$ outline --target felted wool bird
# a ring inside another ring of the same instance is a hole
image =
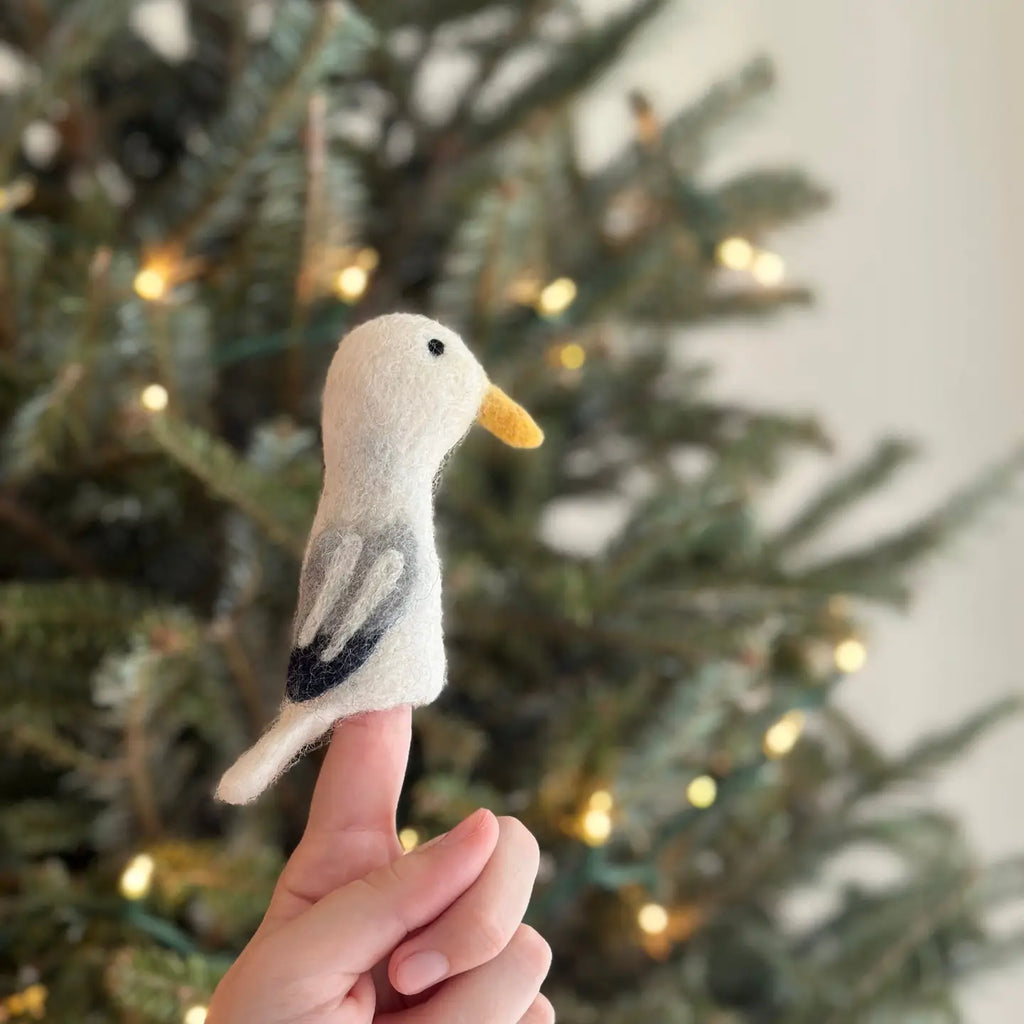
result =
[[[494,384],[457,334],[425,316],[393,313],[362,324],[342,339],[329,367],[322,403],[323,486],[302,566],[284,701],[278,717],[264,734],[222,777],[215,795],[232,805],[252,802],[307,747],[322,737],[337,720],[367,711],[432,702],[444,686],[446,665],[442,627],[441,572],[434,536],[433,489],[441,464],[476,420],[508,445],[524,448],[538,447],[544,435],[529,414]]]

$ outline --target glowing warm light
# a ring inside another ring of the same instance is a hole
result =
[[[368,271],[357,264],[353,264],[340,271],[335,282],[335,290],[340,299],[348,303],[354,303],[362,297],[366,290],[369,279]]]
[[[754,249],[750,242],[741,237],[731,237],[724,240],[718,245],[716,253],[718,262],[725,267],[732,270],[746,270],[750,268],[754,258]]]
[[[122,872],[120,879],[120,892],[128,899],[137,900],[142,898],[149,892],[155,867],[155,862],[149,854],[140,853],[131,860]]]
[[[149,266],[142,269],[136,274],[133,284],[134,289],[141,298],[147,301],[158,301],[166,295],[169,281],[166,273],[155,266]]]
[[[411,827],[405,827],[399,833],[398,837],[403,850],[408,852],[416,848],[419,844],[420,840],[420,836],[417,830]]]
[[[805,715],[800,709],[794,709],[787,713],[778,720],[766,731],[763,742],[763,748],[766,755],[771,758],[778,758],[787,755],[797,743],[803,731],[805,724]]]
[[[574,281],[567,277],[563,277],[552,281],[541,291],[537,301],[537,312],[546,317],[555,317],[563,313],[573,302],[577,294],[577,287]]]
[[[537,302],[541,292],[541,281],[534,277],[525,276],[514,280],[508,286],[507,293],[510,300],[521,305],[531,306]]]
[[[369,273],[373,272],[379,264],[379,255],[377,251],[371,247],[363,247],[356,255],[355,262],[356,266]]]
[[[591,807],[583,814],[580,824],[581,836],[587,844],[595,847],[604,844],[612,833],[612,819],[607,811]]]
[[[760,284],[767,287],[779,285],[785,279],[785,263],[781,256],[772,252],[762,251],[755,256],[751,265],[751,272],[756,281]]]
[[[863,667],[867,659],[867,648],[861,641],[854,638],[848,638],[837,645],[834,652],[835,666],[842,672],[848,674],[857,672]]]
[[[717,785],[714,779],[708,775],[702,775],[693,779],[687,787],[686,792],[687,799],[695,808],[702,809],[708,808],[715,802],[717,795]]]
[[[560,348],[558,355],[561,366],[570,370],[575,370],[580,368],[584,363],[586,358],[586,354],[582,346],[576,343],[569,343]]]
[[[13,993],[0,1001],[0,1020],[7,1020],[9,1014],[15,1017],[28,1015],[38,1019],[42,1018],[45,1012],[48,990],[42,983],[34,983],[20,992]]]
[[[206,1006],[196,1004],[187,1009],[183,1017],[183,1024],[204,1024],[207,1018],[208,1010]]]
[[[608,790],[600,789],[593,792],[589,798],[588,803],[588,807],[593,810],[601,811],[607,813],[611,811],[614,805],[614,798]]]
[[[167,407],[169,400],[169,395],[167,389],[158,383],[154,383],[145,387],[140,395],[140,402],[147,411],[156,412],[163,411]]]
[[[648,935],[658,935],[663,933],[667,930],[669,923],[669,915],[666,909],[659,904],[649,903],[641,907],[637,915],[637,922],[641,930]]]

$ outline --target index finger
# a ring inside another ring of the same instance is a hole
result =
[[[275,924],[293,918],[337,888],[396,858],[402,851],[396,835],[396,814],[407,765],[411,735],[411,707],[402,707],[360,715],[337,724],[319,774],[303,836],[281,874],[263,923]]]

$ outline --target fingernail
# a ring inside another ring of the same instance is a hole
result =
[[[451,845],[462,842],[480,830],[489,813],[482,807],[465,819],[453,829],[440,838],[440,844]]]
[[[465,819],[451,830],[436,837],[417,848],[421,851],[436,846],[454,844],[461,842],[477,832],[482,826],[488,812],[481,808]]]
[[[446,977],[450,969],[449,961],[442,953],[435,951],[424,951],[415,953],[402,962],[396,970],[395,978],[396,986],[400,992],[410,995],[416,994],[441,981]]]

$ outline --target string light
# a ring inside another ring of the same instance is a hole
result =
[[[508,298],[519,305],[532,306],[537,303],[541,292],[541,282],[537,277],[525,276],[514,280],[508,285],[507,292]]]
[[[205,1024],[208,1013],[208,1008],[203,1005],[196,1004],[188,1008],[183,1017],[183,1024]]]
[[[169,400],[169,395],[167,389],[163,386],[157,383],[153,383],[146,386],[140,394],[139,401],[145,409],[151,412],[160,412],[167,408]]]
[[[403,850],[408,853],[419,845],[420,839],[419,833],[415,828],[409,827],[405,827],[399,833],[398,837]]]
[[[705,809],[713,805],[717,797],[717,785],[714,779],[708,775],[702,775],[693,779],[688,785],[686,791],[686,796],[691,805],[699,809]]]
[[[791,751],[798,741],[804,729],[805,723],[805,715],[800,709],[793,709],[785,714],[766,731],[763,741],[763,748],[766,756],[773,759],[783,757]]]
[[[141,269],[134,278],[133,287],[139,297],[147,301],[155,302],[164,298],[167,293],[169,282],[169,278],[166,272],[160,266],[150,265]]]
[[[134,856],[123,871],[120,878],[120,891],[126,899],[137,900],[146,896],[150,889],[155,866],[152,856],[146,853],[141,853]]]
[[[588,803],[589,808],[595,810],[609,813],[612,809],[614,805],[614,798],[608,790],[600,789],[593,792],[589,798]]]
[[[761,251],[756,254],[750,266],[751,272],[757,282],[766,287],[778,286],[785,279],[785,263],[781,256],[773,252]]]
[[[379,254],[373,247],[364,247],[357,252],[354,264],[368,273],[372,273],[377,267],[379,263]]]
[[[669,925],[669,913],[662,905],[655,903],[648,903],[641,907],[637,915],[637,922],[641,930],[648,935],[661,935],[666,931]]]
[[[356,303],[363,295],[367,288],[369,280],[369,272],[362,266],[356,263],[342,269],[338,274],[335,280],[335,291],[339,298],[350,304]]]
[[[7,1014],[16,1017],[28,1014],[37,1019],[41,1019],[45,1013],[46,1001],[48,997],[48,989],[42,983],[34,983],[20,992],[13,993],[0,1001],[0,1020],[7,1020]]]
[[[837,645],[834,652],[835,665],[840,671],[846,674],[854,673],[862,669],[867,659],[867,649],[863,642],[855,638],[847,638]]]
[[[593,847],[601,846],[607,841],[611,834],[613,825],[611,817],[607,810],[591,807],[582,814],[580,825],[580,831],[584,842]]]
[[[727,269],[740,271],[749,269],[754,259],[754,249],[749,241],[742,237],[734,236],[724,239],[718,246],[716,252],[718,262]]]
[[[582,367],[586,359],[586,353],[582,346],[577,343],[570,343],[560,347],[558,354],[558,359],[561,366],[566,369],[571,370],[576,370]]]
[[[574,281],[567,277],[561,277],[552,281],[542,289],[537,301],[537,311],[543,316],[551,318],[561,315],[575,300],[577,293],[577,287]]]

